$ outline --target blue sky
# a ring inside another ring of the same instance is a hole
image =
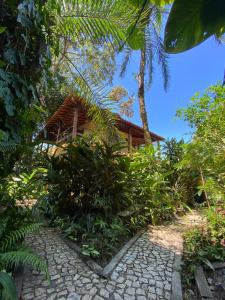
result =
[[[197,92],[203,92],[209,86],[216,83],[223,78],[225,66],[225,46],[217,43],[214,38],[210,38],[199,46],[193,49],[183,53],[169,56],[170,81],[168,91],[164,91],[160,70],[156,63],[152,86],[146,93],[147,110],[150,130],[166,138],[170,138],[175,137],[179,139],[183,137],[187,140],[188,136],[187,134],[190,130],[185,122],[179,120],[175,121],[175,114],[177,109],[187,106],[192,96]],[[134,116],[129,120],[141,126],[137,97],[137,82],[134,74],[138,74],[139,60],[139,52],[136,52],[132,58],[128,67],[125,75],[122,79],[116,74],[114,81],[114,86],[121,85],[125,87],[130,93],[134,95],[136,99],[134,107]]]

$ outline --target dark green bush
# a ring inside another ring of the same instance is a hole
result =
[[[164,169],[164,164],[162,163],[162,159],[158,156],[153,147],[150,146],[139,150],[131,158],[129,169],[126,179],[126,183],[128,187],[129,201],[132,212],[135,211],[132,216],[131,221],[140,223],[146,223],[146,222],[155,224],[161,222],[159,221],[170,219],[173,214],[176,210],[177,204],[174,200],[173,192],[169,184],[168,175],[171,173]]]
[[[110,146],[105,144],[95,143],[96,144],[86,143],[83,139],[79,139],[74,143],[69,144],[55,155],[48,155],[49,167],[47,177],[49,188],[48,203],[53,206],[57,213],[66,213],[71,216],[75,213],[86,215],[93,212],[102,214],[106,216],[111,214],[115,214],[121,210],[126,204],[126,198],[125,187],[123,181],[127,166],[126,162],[126,158],[122,157],[118,152],[118,145]]]

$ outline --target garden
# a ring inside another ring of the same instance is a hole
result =
[[[15,282],[15,272],[20,267],[32,267],[50,283],[51,275],[47,260],[33,250],[26,242],[30,236],[36,237],[43,228],[51,228],[65,240],[79,248],[79,255],[84,262],[90,259],[104,268],[126,243],[139,233],[147,230],[148,226],[166,226],[192,210],[197,210],[205,220],[204,224],[188,229],[183,236],[184,242],[182,274],[183,295],[187,300],[196,295],[195,273],[199,266],[213,270],[213,262],[225,262],[225,87],[223,82],[216,82],[200,93],[195,94],[186,106],[177,110],[176,118],[187,123],[191,131],[190,140],[169,138],[157,144],[152,139],[149,127],[145,96],[155,68],[161,67],[164,87],[168,86],[168,53],[178,53],[196,46],[212,34],[221,39],[224,32],[224,17],[225,7],[221,0],[204,5],[188,4],[190,15],[182,16],[187,4],[183,0],[167,1],[92,1],[20,0],[16,1],[1,1],[0,6],[0,200],[0,299],[9,300],[18,299],[18,291]],[[95,126],[91,133],[70,137],[65,143],[40,136],[40,132],[45,132],[45,123],[63,103],[67,95],[77,95],[83,99],[88,116]],[[118,114],[133,117],[135,96],[121,86],[113,86],[114,77],[119,68],[122,76],[128,76],[129,61],[138,50],[140,54],[137,80],[137,96],[143,131],[144,145],[129,148],[129,153],[124,151],[130,138],[125,138],[115,126]],[[198,24],[186,22],[193,10],[198,12]],[[123,62],[118,66],[117,57],[123,55]],[[164,41],[162,37],[165,18],[166,24]],[[176,28],[185,26],[183,31]],[[213,18],[208,16],[211,10]],[[62,299],[56,295],[54,299]]]

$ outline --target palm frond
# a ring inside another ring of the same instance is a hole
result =
[[[80,71],[70,58],[65,54],[65,58],[68,62],[67,67],[71,69],[71,74],[73,74],[72,83],[73,89],[75,94],[79,96],[83,99],[85,99],[83,104],[86,107],[89,118],[96,122],[100,124],[106,129],[110,131],[114,130],[115,117],[112,111],[116,108],[114,102],[108,98],[109,92],[104,86],[92,82],[88,74],[84,72],[82,74]]]
[[[150,28],[146,28],[145,38],[145,42],[146,60],[146,66],[148,78],[147,86],[149,89],[152,83],[154,70],[154,54],[155,56],[153,44],[151,33],[152,32],[148,29]]]
[[[27,234],[29,234],[39,229],[41,225],[42,224],[36,223],[32,224],[26,225],[18,229],[11,232],[1,240],[0,247],[0,252],[7,251],[7,249],[11,249],[16,246],[16,243],[23,240]]]
[[[163,80],[164,84],[164,89],[167,90],[169,82],[169,77],[168,60],[168,56],[165,51],[164,48],[163,40],[162,39],[159,32],[155,26],[154,22],[153,24],[152,22],[151,28],[151,32],[154,37],[153,40],[155,41],[154,43],[155,55],[158,61],[158,63],[161,67]]]
[[[73,42],[80,43],[88,39],[93,42],[101,44],[113,40],[119,48],[125,43],[129,36],[133,34],[133,32],[127,30],[131,24],[134,28],[138,28],[143,25],[142,8],[132,5],[132,2],[128,0],[121,1],[117,0],[97,0],[93,1],[87,0],[65,0],[63,5],[61,5],[61,1],[56,1],[55,15],[56,22],[55,27],[55,33],[64,36],[70,36]],[[59,16],[56,12],[60,11]],[[52,6],[48,9],[52,10]],[[50,12],[54,14],[54,10]]]
[[[149,79],[149,83],[151,83],[151,79],[153,74],[154,69],[153,66],[153,62],[156,60],[161,67],[163,80],[164,84],[164,89],[167,90],[169,82],[168,58],[168,56],[164,49],[164,45],[163,41],[161,37],[162,23],[162,19],[161,17],[165,10],[162,8],[155,6],[153,8],[152,6],[151,14],[149,18],[149,23],[145,31],[146,58],[147,57],[146,65],[148,68],[150,78]]]
[[[108,96],[109,92],[105,87],[98,85],[94,84],[89,80],[88,75],[82,74],[82,78],[81,76],[74,77],[74,81],[76,89],[76,93],[83,99],[85,99],[84,104],[87,110],[88,117],[95,122],[102,125],[105,129],[109,131],[113,131],[115,122],[115,116],[112,112],[113,109],[115,109],[115,103],[111,100],[110,100]]]
[[[11,277],[5,272],[0,272],[0,298],[2,299],[15,300],[17,299],[16,292],[16,288],[14,283]]]
[[[120,77],[123,77],[125,74],[128,64],[129,64],[132,53],[132,49],[130,48],[126,48],[125,50],[125,54],[122,61],[120,73]]]

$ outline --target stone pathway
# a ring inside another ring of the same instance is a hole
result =
[[[132,246],[121,260],[112,273],[110,279],[104,279],[96,274],[79,258],[78,254],[68,247],[54,229],[50,228],[44,228],[37,234],[29,238],[28,243],[34,250],[38,254],[45,258],[48,262],[49,271],[51,278],[51,283],[47,282],[38,272],[27,269],[24,280],[21,299],[26,300],[46,300],[60,299],[63,300],[86,300],[91,299],[95,300],[112,299],[118,300],[122,299],[153,300],[182,300],[181,296],[177,295],[177,283],[179,272],[177,269],[177,259],[180,259],[182,252],[182,231],[188,226],[192,226],[201,223],[201,218],[197,213],[193,212],[169,226],[149,226],[149,228]]]

